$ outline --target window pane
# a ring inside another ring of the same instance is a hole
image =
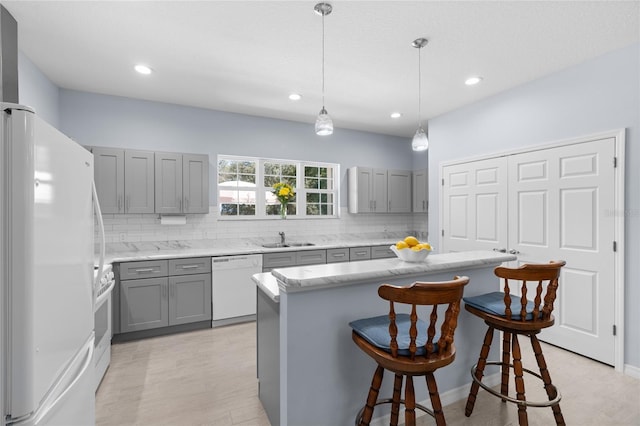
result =
[[[327,179],[327,188],[325,189],[333,190],[334,188],[333,179]]]
[[[265,176],[264,181],[264,186],[267,187],[273,187],[273,185],[279,182],[279,178],[275,176]]]
[[[327,177],[327,168],[323,167],[322,167],[320,168],[319,169],[319,176],[322,177]]]
[[[237,215],[237,205],[235,204],[220,204],[220,214],[223,216],[233,216]]]
[[[319,206],[316,204],[307,204],[307,206],[306,211],[307,215],[319,215]]]
[[[319,194],[317,193],[307,193],[306,199],[307,203],[317,203],[320,201],[319,198]]]
[[[239,207],[239,214],[242,215],[255,215],[255,204],[240,204]]]
[[[234,173],[234,175],[237,171],[237,163],[233,161],[227,160],[220,160],[218,163],[218,173]]]
[[[241,182],[239,186],[251,186],[255,187],[255,182],[256,176],[254,175],[248,175],[242,174],[238,176],[238,180]],[[247,185],[245,184],[243,185],[242,182],[246,183],[250,183],[253,185]]]
[[[267,215],[279,215],[280,213],[280,207],[279,203],[278,205],[273,204],[271,205],[266,205],[265,211]]]
[[[319,188],[322,189],[327,189],[327,180],[325,179],[319,179]]]
[[[239,173],[248,174],[256,174],[256,164],[255,162],[243,161],[245,162],[240,162],[238,165],[238,171]]]
[[[218,183],[232,182],[236,182],[236,175],[234,174],[219,174],[218,181]]]
[[[327,194],[319,194],[320,196],[320,202],[325,203],[327,202]]]
[[[318,168],[316,167],[305,166],[305,174],[304,172],[305,177],[317,177],[318,175]]]
[[[281,180],[282,182],[287,183],[293,187],[295,189],[297,186],[297,182],[296,177],[283,177]]]
[[[317,189],[318,187],[318,179],[310,178],[305,178],[305,188],[310,189]]]
[[[297,212],[295,203],[291,203],[287,204],[287,214],[290,215],[296,215],[296,211]]]
[[[294,164],[284,164],[286,165],[282,165],[282,175],[287,176],[296,176],[297,172],[296,171],[296,165]]]
[[[327,215],[328,210],[328,206],[326,205],[322,205],[320,206],[321,210],[321,215]]]
[[[275,163],[266,163],[264,164],[265,168],[265,175],[279,175],[280,173],[280,165]]]

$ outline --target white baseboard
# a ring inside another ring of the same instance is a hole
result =
[[[463,399],[467,399],[470,387],[470,383],[450,390],[440,394],[441,404],[445,406]],[[499,385],[501,377],[499,372],[491,375],[484,376],[482,382],[491,387]],[[390,414],[372,419],[370,426],[383,426],[389,424]],[[430,409],[432,408],[430,400],[417,401],[418,403]],[[427,414],[420,410],[416,410],[416,417],[421,417]]]
[[[640,379],[640,368],[626,364],[624,366],[624,374],[631,377],[638,379]]]

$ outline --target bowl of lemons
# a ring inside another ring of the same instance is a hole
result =
[[[407,262],[423,262],[432,250],[431,245],[427,242],[421,242],[416,238],[412,236],[408,236],[395,244],[390,246],[390,248],[396,255],[400,259]]]

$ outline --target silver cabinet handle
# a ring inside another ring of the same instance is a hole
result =
[[[506,253],[507,251],[507,249],[505,248],[494,248],[493,251],[497,252]]]
[[[153,272],[153,268],[143,268],[141,269],[136,269],[135,271],[136,273],[140,273]]]
[[[122,195],[118,196],[117,204],[117,208],[118,212],[121,212],[122,210]]]
[[[389,205],[388,210],[391,211],[391,205],[392,203],[390,199],[388,203]]]
[[[130,208],[130,196],[127,196],[126,199],[125,208],[125,212],[128,212]]]
[[[189,199],[185,197],[184,202],[185,206],[184,210],[186,213],[189,209]]]
[[[509,250],[510,255],[511,254],[513,254],[516,255],[521,253],[519,251],[515,249],[513,249]]]
[[[374,206],[373,210],[375,211],[377,208],[377,200],[374,200],[373,202]]]
[[[424,199],[422,202],[422,206],[423,210],[426,210],[426,202]]]
[[[368,254],[367,253],[366,251],[362,251],[358,252],[355,252],[355,254],[359,256],[364,255]]]
[[[194,269],[199,267],[199,265],[185,265],[180,268],[182,269]]]
[[[336,253],[338,254],[334,254],[331,256],[336,257],[343,257],[346,255],[343,253]]]

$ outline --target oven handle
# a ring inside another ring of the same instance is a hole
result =
[[[104,291],[96,300],[95,305],[95,309],[96,311],[100,305],[108,298],[115,285],[115,280],[111,280],[109,286],[106,291]]]

